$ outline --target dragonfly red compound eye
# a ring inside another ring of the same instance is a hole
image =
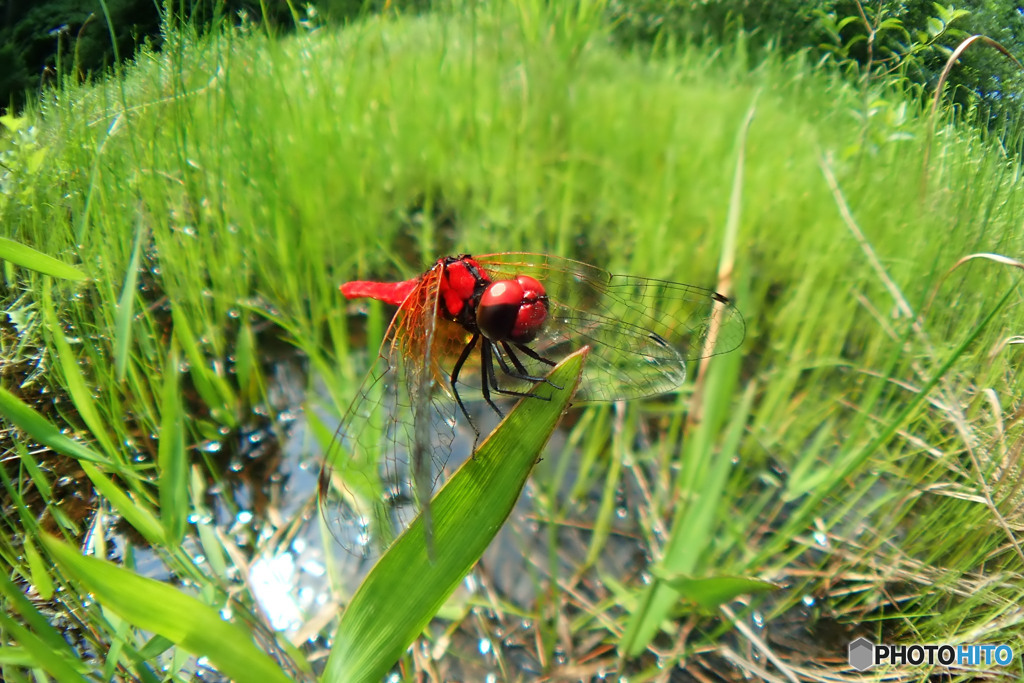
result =
[[[473,257],[464,255],[441,258],[425,274],[403,282],[347,282],[341,289],[347,298],[370,297],[398,307],[376,359],[340,424],[319,479],[320,508],[335,538],[352,553],[369,553],[376,539],[384,543],[415,514],[413,501],[422,508],[426,533],[430,536],[429,501],[432,490],[444,477],[459,424],[480,437],[462,397],[478,396],[501,415],[494,399],[526,397],[557,361],[587,344],[591,349],[574,401],[616,401],[651,396],[676,390],[686,378],[686,362],[734,350],[744,340],[744,320],[729,298],[708,289],[672,282],[612,273],[592,265],[542,254],[506,253]]]
[[[519,343],[528,343],[534,340],[548,317],[548,298],[542,284],[534,278],[526,275],[519,275],[513,280],[504,280],[491,283],[481,296],[476,313],[476,323],[481,333],[491,341],[509,341]]]

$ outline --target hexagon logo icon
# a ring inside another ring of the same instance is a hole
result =
[[[848,648],[849,664],[855,669],[859,671],[865,671],[874,666],[874,644],[865,638],[861,637],[854,641],[850,642]]]

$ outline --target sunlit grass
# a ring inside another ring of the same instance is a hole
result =
[[[675,402],[588,409],[537,469],[535,499],[548,557],[522,560],[540,596],[535,604],[512,606],[485,592],[467,600],[535,621],[536,646],[556,673],[558,648],[568,664],[612,668],[629,653],[629,671],[721,662],[730,626],[703,618],[672,590],[613,573],[603,562],[620,507],[639,520],[639,540],[660,579],[738,575],[774,580],[782,589],[767,599],[734,603],[716,616],[749,625],[756,605],[770,625],[822,619],[851,624],[850,633],[889,639],[1020,643],[1019,459],[1019,379],[1014,347],[1002,344],[1020,328],[1018,275],[1012,265],[979,259],[949,272],[960,258],[975,252],[1021,253],[1016,163],[971,131],[939,121],[926,176],[922,167],[929,125],[891,89],[865,94],[793,58],[748,67],[739,54],[681,49],[656,56],[615,52],[587,16],[577,24],[523,3],[407,19],[373,19],[339,32],[322,30],[277,41],[244,30],[170,39],[163,55],[143,55],[121,83],[66,87],[26,117],[32,125],[3,139],[8,168],[0,209],[6,236],[79,268],[89,281],[52,280],[6,264],[4,354],[11,364],[2,385],[84,442],[104,467],[87,471],[101,495],[103,514],[88,519],[101,546],[116,515],[156,545],[157,556],[216,608],[245,580],[237,570],[211,573],[176,541],[184,523],[200,527],[206,557],[238,562],[237,547],[203,530],[204,443],[226,441],[251,421],[253,408],[277,412],[268,348],[282,334],[309,359],[309,407],[342,411],[359,381],[364,349],[351,343],[338,283],[356,276],[410,277],[444,254],[526,250],[577,258],[618,271],[715,287],[729,211],[739,221],[730,293],[748,321],[744,349],[716,360],[698,405],[687,388]],[[44,567],[21,544],[44,553],[28,515],[7,515],[0,551],[13,576],[40,589]],[[82,601],[77,607],[101,650],[116,644],[112,666],[141,672],[145,639]],[[53,487],[60,475],[34,465],[35,449],[13,440],[5,491],[18,508],[24,486]],[[560,571],[560,529],[595,524],[573,573]],[[46,521],[77,540],[87,529],[52,505]],[[184,399],[180,448],[165,438]],[[593,633],[614,647],[590,659]],[[38,666],[21,635],[4,628]],[[242,556],[271,541],[252,537]],[[82,600],[71,582],[65,605]],[[743,151],[742,185],[733,177]],[[842,660],[846,650],[817,652]]]

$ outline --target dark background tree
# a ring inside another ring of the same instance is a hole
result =
[[[114,53],[106,20],[98,3],[57,0],[36,2],[29,0],[8,0],[0,4],[0,16],[4,17],[0,30],[0,103],[21,106],[27,95],[52,80],[60,73],[85,78],[101,71],[112,64]],[[160,16],[157,6],[150,0],[107,0],[120,55],[130,57],[145,40],[159,40]]]
[[[115,56],[105,15],[98,0],[0,0],[0,110],[11,107],[19,109],[45,85],[54,83],[58,74],[87,80],[113,65]],[[284,30],[294,29],[295,21],[287,0],[143,0],[107,0],[119,54],[122,59],[130,59],[140,46],[147,44],[158,50],[161,44],[161,16],[166,14],[172,22],[192,21],[201,32],[223,21],[237,22],[242,11],[251,19]],[[322,0],[313,3],[324,21],[343,22],[364,12],[382,9],[386,0]],[[413,9],[428,5],[425,0],[400,2],[390,5]],[[306,3],[297,0],[291,4],[301,12]]]
[[[1002,44],[1008,51],[1024,61],[1024,3],[1001,0],[961,0],[949,5],[928,0],[822,0],[815,3],[793,0],[610,0],[609,8],[616,25],[615,35],[624,45],[686,43],[720,46],[735,45],[741,33],[751,66],[763,59],[768,49],[779,49],[785,55],[806,51],[813,61],[832,62],[857,79],[893,78],[926,100],[934,91],[949,55],[963,39],[975,34],[983,34]],[[1006,117],[1016,121],[1024,78],[1016,65],[993,49],[977,43],[966,51],[947,81],[948,95],[962,108],[974,108],[977,122],[990,126]]]
[[[854,78],[866,81],[893,78],[925,99],[933,92],[949,54],[966,36],[983,33],[1020,57],[1024,43],[1024,3],[1001,0],[960,0],[954,7],[925,0],[823,0],[814,3],[796,0],[609,0],[608,13],[613,22],[615,39],[625,47],[663,44],[669,41],[727,46],[734,45],[741,34],[752,66],[773,48],[790,55],[805,50],[812,59],[836,64]],[[114,54],[105,18],[98,0],[0,0],[0,104],[18,107],[58,76],[86,79],[113,65]],[[161,13],[175,21],[192,21],[201,31],[222,21],[237,22],[240,12],[277,30],[293,30],[297,23],[290,7],[303,8],[306,3],[278,0],[159,0],[107,0],[120,56],[129,59],[143,43],[159,50]],[[1015,65],[997,52],[978,43],[966,52],[950,76],[948,96],[984,125],[1016,116],[1024,78]],[[323,22],[340,23],[364,13],[390,8],[416,12],[429,6],[429,0],[313,0]]]

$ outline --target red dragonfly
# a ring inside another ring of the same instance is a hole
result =
[[[609,273],[592,265],[542,254],[506,253],[473,257],[464,255],[441,258],[422,276],[401,282],[353,281],[340,287],[347,299],[370,298],[398,307],[375,361],[342,420],[319,478],[319,504],[334,536],[349,552],[367,554],[377,546],[386,546],[416,508],[421,509],[430,540],[429,498],[449,459],[458,421],[463,419],[480,438],[465,401],[476,392],[500,416],[494,397],[521,397],[563,357],[587,344],[591,349],[576,396],[577,401],[613,401],[651,396],[676,390],[686,378],[686,361],[732,351],[742,343],[745,330],[743,318],[728,298],[711,290],[672,282]]]

